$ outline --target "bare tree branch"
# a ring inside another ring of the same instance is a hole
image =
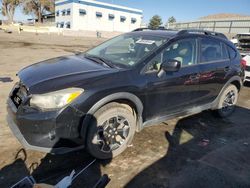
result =
[[[20,5],[21,1],[20,3],[20,0],[2,0],[2,12],[3,16],[6,16],[7,17],[9,22],[12,23],[13,21],[13,19],[16,7]]]
[[[53,12],[54,14],[55,5],[55,1],[53,0],[23,0],[23,12],[26,14],[34,14],[37,18],[40,23],[42,22],[42,15],[48,12]]]

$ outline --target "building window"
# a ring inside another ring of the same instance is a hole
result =
[[[131,23],[134,24],[138,21],[137,20],[136,18],[131,18]]]
[[[59,10],[56,12],[56,16],[59,16],[60,15],[60,11]]]
[[[56,24],[57,29],[58,27],[59,29],[60,24],[58,21]]]
[[[64,28],[64,22],[61,22],[60,24],[60,28]]]
[[[71,14],[71,10],[69,9],[67,9],[67,15],[70,15]]]
[[[66,28],[70,29],[71,27],[71,26],[70,22],[67,22],[66,24]]]
[[[96,12],[96,17],[101,18],[102,17],[102,13],[100,12]]]
[[[66,12],[66,10],[62,10],[62,16],[65,16]]]
[[[86,10],[82,9],[79,9],[79,15],[82,16],[86,15]]]
[[[126,21],[126,17],[125,16],[121,16],[120,19],[121,22],[125,22]]]
[[[113,20],[115,18],[114,14],[109,14],[109,20]]]

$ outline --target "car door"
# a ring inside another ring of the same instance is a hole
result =
[[[194,96],[196,92],[199,92],[199,67],[197,64],[197,40],[194,38],[190,38],[186,39],[181,39],[176,41],[169,45],[165,48],[148,63],[146,67],[144,76],[147,81],[146,97],[146,102],[144,110],[146,115],[145,119],[149,120],[174,113],[177,113],[185,109],[190,108],[195,105],[194,102]],[[158,75],[160,68],[161,63],[169,59],[173,59],[177,60],[181,62],[181,67],[179,71],[175,72],[166,72],[161,76]]]
[[[210,37],[203,37],[199,39],[200,45],[200,56],[198,64],[199,64],[200,72],[200,93],[201,97],[199,97],[199,103],[201,104],[205,104],[213,102],[216,98],[227,81],[230,74],[231,69],[230,64],[230,60],[226,45],[221,41],[217,39],[214,39]]]

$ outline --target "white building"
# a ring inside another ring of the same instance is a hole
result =
[[[142,10],[106,3],[96,1],[92,0],[56,0],[55,5],[56,23],[57,27],[62,28],[75,30],[98,31],[103,31],[128,32],[140,27],[142,20],[143,11]]]

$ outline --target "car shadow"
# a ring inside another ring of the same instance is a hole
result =
[[[29,171],[25,163],[27,159],[27,155],[26,150],[22,149],[19,149],[14,158],[14,162],[8,165],[7,165],[0,170],[0,187],[9,187],[26,176],[30,175],[29,174]]]
[[[2,83],[9,82],[13,82],[13,79],[10,77],[0,77],[0,82],[4,82]]]
[[[165,136],[169,146],[166,150],[166,155],[157,161],[135,176],[125,187],[160,187],[189,188],[232,187],[250,187],[250,163],[246,156],[250,156],[250,134],[249,130],[250,126],[249,122],[242,123],[241,120],[250,116],[250,110],[238,106],[235,112],[229,119],[222,119],[214,117],[211,112],[207,111],[196,115],[184,118],[178,121],[173,131],[174,132],[166,132]],[[232,122],[231,119],[237,119],[238,123]]]
[[[55,185],[66,176],[69,176],[72,171],[75,170],[77,174],[79,172],[95,160],[92,156],[91,157],[85,149],[77,151],[59,155],[48,154],[38,162],[34,162],[28,166],[26,161],[33,161],[35,160],[29,159],[25,149],[21,148],[17,153],[14,162],[4,167],[0,171],[0,188],[10,187],[22,179],[27,176],[31,176],[35,179],[37,183],[43,183],[51,185]],[[105,166],[111,162],[111,158],[110,160],[97,160],[88,168],[75,179],[71,187],[90,187],[94,187],[98,181],[102,177],[101,168]],[[96,121],[93,117],[92,125],[92,126],[96,126]],[[55,143],[55,149],[57,146]],[[109,157],[112,158],[112,156]]]

